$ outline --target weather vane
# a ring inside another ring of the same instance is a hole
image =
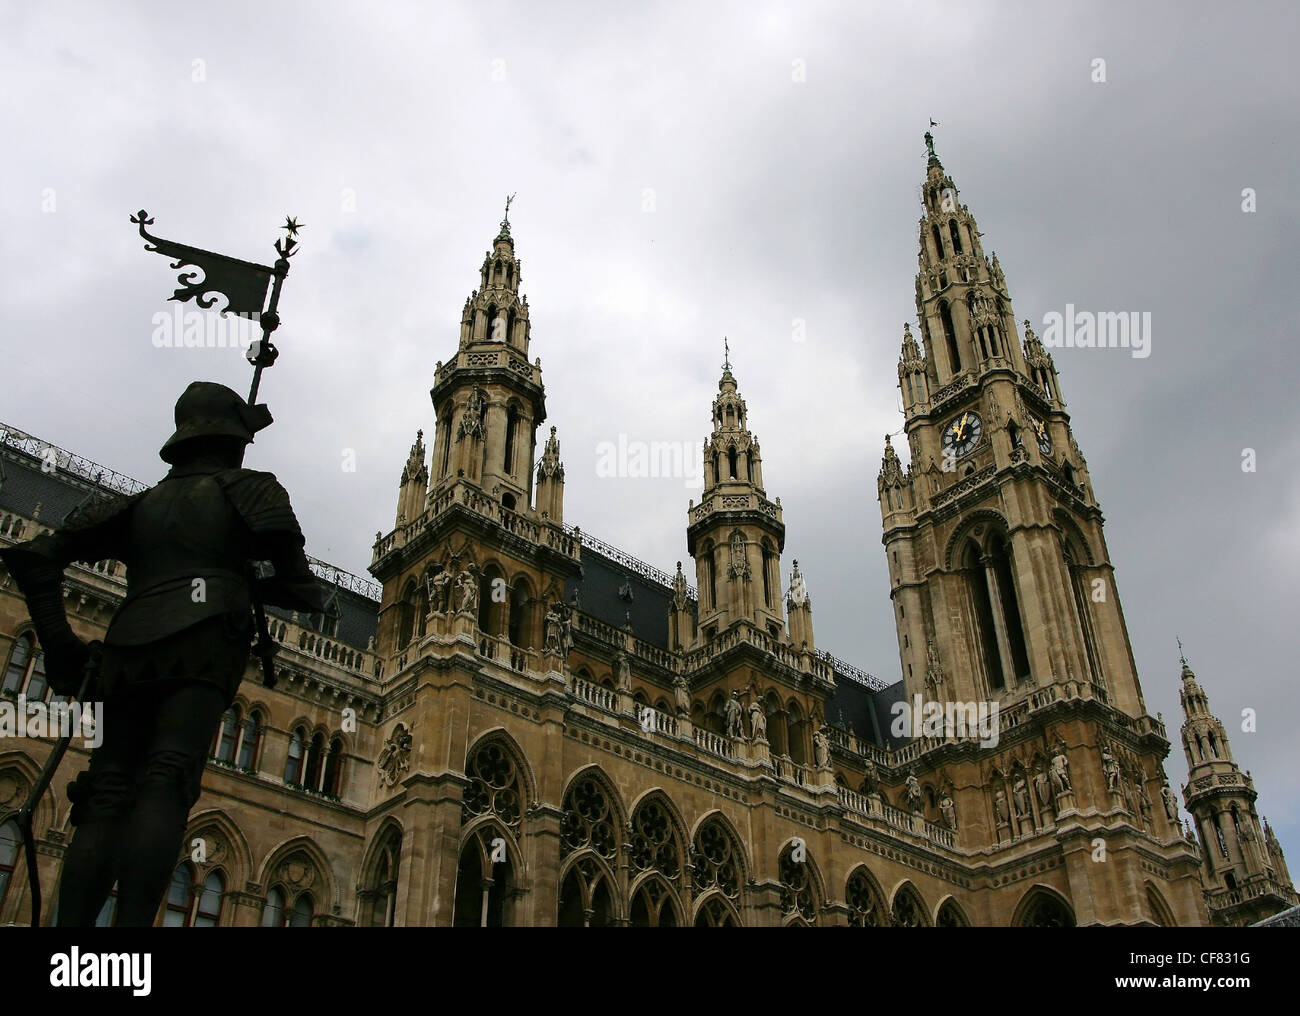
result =
[[[183,303],[193,299],[199,308],[212,309],[220,295],[227,299],[226,306],[219,312],[257,320],[262,328],[262,338],[251,344],[246,357],[255,368],[247,404],[253,405],[256,401],[262,370],[274,364],[279,352],[269,339],[280,323],[277,308],[283,281],[289,269],[289,259],[298,249],[297,233],[306,226],[288,215],[282,227],[287,234],[272,245],[280,257],[269,267],[153,236],[144,229],[155,221],[143,209],[130,218],[146,241],[146,249],[174,258],[173,269],[184,269],[178,276],[179,286],[169,298]],[[268,281],[270,285],[270,297],[267,303]]]
[[[728,337],[724,336],[724,371],[730,372],[729,351]]]
[[[503,223],[508,225],[508,221],[509,209],[511,204],[515,198],[516,194],[512,194],[507,197],[505,205],[505,213]]]

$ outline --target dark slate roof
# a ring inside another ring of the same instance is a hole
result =
[[[892,717],[891,709],[894,703],[906,699],[905,687],[902,680],[881,690],[876,690],[851,677],[836,672],[836,691],[826,704],[826,721],[831,725],[849,730],[858,736],[885,749],[908,743],[909,737],[895,738],[889,734]]]
[[[29,518],[40,504],[39,521],[51,528],[58,528],[67,514],[89,497],[94,498],[114,493],[85,481],[76,481],[67,477],[60,471],[42,472],[42,461],[23,452],[7,448],[0,462],[0,510],[13,512]]]
[[[671,588],[649,578],[584,544],[581,549],[582,574],[566,581],[565,599],[571,603],[576,592],[580,610],[620,629],[630,621],[634,636],[661,648],[668,649],[668,614],[672,593]]]

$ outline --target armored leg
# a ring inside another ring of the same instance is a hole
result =
[[[209,747],[228,703],[225,694],[214,685],[186,681],[158,702],[154,731],[136,790],[134,804],[122,838],[118,878],[118,926],[151,926],[175,869],[190,809],[201,794],[201,779]]]

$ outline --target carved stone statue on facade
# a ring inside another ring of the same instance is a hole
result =
[[[793,562],[790,585],[787,596],[788,606],[797,608],[802,606],[809,600],[805,583],[796,558]]]
[[[750,579],[750,570],[746,552],[744,536],[741,532],[735,532],[732,537],[730,543],[730,555],[729,578],[733,579],[740,578],[746,580]]]
[[[1064,742],[1060,742],[1051,760],[1051,780],[1053,789],[1058,797],[1072,791],[1069,768],[1069,761],[1065,754],[1066,747]]]
[[[676,709],[678,716],[688,716],[691,709],[691,698],[689,686],[684,676],[679,674],[674,677],[673,684]]]
[[[945,676],[937,649],[934,644],[933,640],[929,640],[927,651],[927,665],[926,682],[927,686],[936,689],[942,688]]]
[[[1178,803],[1176,794],[1172,789],[1166,780],[1162,785],[1160,793],[1169,821],[1177,826],[1178,819]]]
[[[1050,787],[1050,783],[1048,775],[1046,771],[1040,769],[1035,771],[1034,778],[1034,787],[1041,808],[1046,808],[1051,802]]]
[[[906,798],[909,810],[915,813],[921,812],[923,795],[919,782],[914,773],[909,773],[905,780]]]
[[[1107,782],[1108,791],[1115,793],[1119,792],[1120,768],[1110,751],[1108,746],[1103,745],[1101,751],[1101,758],[1104,772]]]
[[[413,740],[410,731],[399,722],[390,734],[376,759],[376,766],[382,786],[392,786],[409,768],[409,759]]]
[[[456,580],[456,590],[457,612],[463,614],[473,614],[478,608],[479,594],[477,574],[477,566],[472,562],[466,565],[466,569],[460,572]]]
[[[824,769],[830,767],[831,746],[826,726],[822,726],[816,732],[813,737],[815,759],[818,769]]]
[[[1017,772],[1013,784],[1013,796],[1017,814],[1021,816],[1031,816],[1031,810],[1027,782],[1023,772]]]
[[[677,562],[677,571],[673,581],[673,603],[676,610],[685,610],[688,602],[687,593],[687,582],[682,569],[682,565],[680,561]]]
[[[1010,824],[1010,813],[1008,801],[1005,790],[999,786],[994,795],[994,803],[995,811],[999,824]]]
[[[878,771],[873,761],[868,757],[864,764],[864,774],[860,789],[863,794],[872,795],[878,793],[879,783]]]
[[[561,612],[562,604],[557,601],[548,610],[545,616],[545,652],[549,655],[560,655],[562,648],[562,633],[563,617]]]
[[[951,830],[957,830],[957,819],[954,802],[946,791],[941,798],[939,806],[945,825]]]
[[[730,698],[726,700],[724,708],[725,729],[728,736],[735,738],[743,738],[744,734],[743,727],[743,710],[739,698],[739,691],[733,690]]]
[[[444,568],[435,574],[429,576],[426,584],[428,590],[430,610],[435,613],[445,613],[449,611],[451,606],[451,591],[454,581],[449,569]]]
[[[626,653],[620,651],[617,655],[615,663],[616,683],[619,691],[631,693],[632,688],[630,661]]]
[[[756,741],[766,741],[766,717],[762,702],[756,697],[751,700],[749,708],[752,737]]]
[[[461,417],[458,433],[460,437],[482,437],[482,420],[485,408],[485,404],[481,389],[476,384],[470,394]]]

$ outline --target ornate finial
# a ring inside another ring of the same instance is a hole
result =
[[[1180,653],[1180,660],[1183,666],[1187,666],[1187,662],[1180,637],[1176,637],[1176,641],[1178,645]]]
[[[503,225],[508,227],[508,222],[509,208],[515,197],[515,194],[512,194],[507,197],[505,204],[505,212],[503,220]]]
[[[296,217],[286,216],[286,223],[280,228],[286,230],[288,238],[295,238],[300,229],[305,228],[305,224],[298,223]]]
[[[727,337],[724,335],[724,364],[723,368],[725,373],[730,373],[729,348],[729,343]]]
[[[927,149],[928,158],[937,162],[937,157],[934,146],[934,139],[931,132],[927,131],[924,136]]]

